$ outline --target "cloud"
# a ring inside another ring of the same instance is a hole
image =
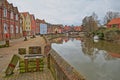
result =
[[[26,12],[27,11],[31,13],[31,14],[35,14],[36,18],[38,18],[45,19],[47,22],[52,23],[58,24],[79,25],[81,24],[82,20],[85,16],[89,16],[90,15],[94,12],[99,16],[99,19],[101,19],[101,21],[107,11],[120,11],[120,4],[119,6],[120,0],[23,0],[25,1],[21,0],[8,0],[9,2],[14,4],[14,5],[18,7],[19,11],[23,12],[24,11]]]

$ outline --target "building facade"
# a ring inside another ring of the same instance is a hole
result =
[[[120,18],[116,18],[112,19],[107,25],[107,28],[112,28],[112,27],[120,29]]]
[[[63,33],[63,25],[59,24],[49,24],[48,29],[48,34],[52,34]]]
[[[82,31],[81,27],[82,28],[81,26],[75,26],[73,27],[74,31],[78,32]]]
[[[31,35],[35,35],[36,33],[36,22],[35,18],[33,14],[30,15],[31,19]]]
[[[23,31],[23,36],[30,36],[31,34],[31,17],[29,13],[30,12],[24,12],[20,13],[20,14],[23,20],[23,25],[22,23]]]
[[[71,26],[69,26],[65,25],[63,29],[64,34],[66,32],[68,32],[72,30]]]
[[[19,38],[22,36],[21,30],[22,30],[20,26],[20,15],[18,10],[16,6],[15,8],[12,3],[11,5],[7,0],[0,0],[0,40],[4,40],[8,39]]]
[[[46,24],[45,20],[36,19],[36,34],[40,34],[40,24]]]

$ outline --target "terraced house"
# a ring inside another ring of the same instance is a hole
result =
[[[31,18],[29,12],[24,12],[20,13],[20,14],[22,18],[23,24],[22,23],[23,29],[23,36],[30,36],[31,34]]]
[[[36,20],[36,34],[40,34],[40,24],[46,24],[45,20],[37,19]]]
[[[35,35],[36,33],[36,23],[35,16],[32,14],[30,15],[31,19],[31,35]]]
[[[13,4],[11,4],[6,0],[0,0],[0,40],[4,40],[8,39],[19,38],[22,36],[22,28],[20,24],[20,18],[21,20],[20,15],[18,9],[18,8],[13,6]]]

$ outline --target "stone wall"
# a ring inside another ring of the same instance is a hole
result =
[[[69,64],[56,52],[52,49],[49,54],[48,57],[48,67],[51,71],[53,75],[53,76],[55,79],[56,80],[85,80],[85,78],[81,75]]]

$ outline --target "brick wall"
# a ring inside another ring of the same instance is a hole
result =
[[[3,40],[16,38],[20,38],[22,34],[20,34],[20,15],[18,10],[17,7],[15,7],[11,4],[7,2],[4,2],[3,0],[2,4],[4,4],[0,6],[0,40]],[[4,24],[7,24],[7,33],[4,33]],[[7,11],[7,15],[5,18],[4,15],[3,11],[4,13],[4,9],[5,7]],[[11,12],[13,12],[13,18],[11,18]],[[18,16],[18,20],[16,20],[16,13]],[[16,29],[18,29],[18,31],[16,34]],[[11,33],[11,29],[14,31]],[[12,29],[11,26],[12,24],[13,28]],[[18,28],[15,27],[18,26]],[[9,36],[6,36],[7,35]]]

